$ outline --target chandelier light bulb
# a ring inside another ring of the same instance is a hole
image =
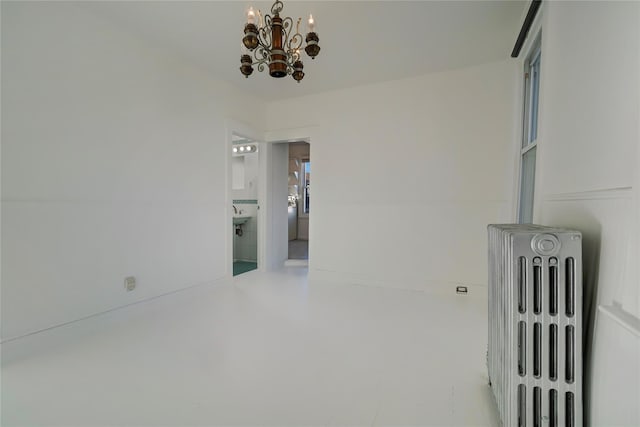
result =
[[[315,21],[312,15],[312,14],[309,15],[308,24],[308,32],[315,32]]]
[[[247,23],[250,24],[255,24],[255,12],[252,6],[248,9],[247,16]]]
[[[257,12],[258,20],[258,24],[260,28],[264,27],[264,18],[260,10],[258,8]]]

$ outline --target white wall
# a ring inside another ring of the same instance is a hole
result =
[[[226,275],[225,240],[229,229],[226,193],[227,118],[257,117],[253,127],[263,129],[264,103],[242,94],[162,50],[156,49],[68,3],[36,3],[2,2],[2,338],[7,339],[196,284],[208,282]],[[136,291],[124,292],[123,278],[132,275],[139,280]]]
[[[272,270],[281,268],[288,257],[288,178],[289,144],[285,143],[264,144],[265,166],[270,164],[270,168],[265,168],[264,190],[263,194],[268,194],[272,197],[265,197],[260,201],[263,207],[262,212],[264,220],[264,246],[265,250],[264,265],[258,267]]]
[[[310,273],[312,277],[337,277],[385,286],[427,289],[459,283],[486,285],[486,227],[487,223],[508,221],[512,214],[514,139],[516,116],[515,110],[516,64],[506,61],[470,68],[427,75],[416,78],[365,86],[272,103],[268,109],[269,136],[310,136],[313,165],[313,211],[310,221]],[[296,135],[297,129],[287,129],[289,123],[312,130],[314,135]],[[277,111],[288,111],[285,118]]]
[[[545,6],[543,23],[539,151],[536,222],[573,227],[583,231],[585,314],[585,324],[586,416],[592,426],[640,425],[640,311],[640,278],[638,274],[638,238],[640,227],[640,212],[638,208],[638,150],[640,139],[640,2],[547,2]]]

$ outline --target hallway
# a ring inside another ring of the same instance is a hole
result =
[[[308,260],[308,250],[309,244],[308,240],[299,240],[290,240],[288,243],[288,258],[298,260]]]
[[[306,269],[297,267],[274,273],[251,272],[217,284],[196,287],[3,344],[2,353],[2,425],[259,425],[480,425],[493,426],[498,424],[485,372],[486,302],[484,295],[448,296],[363,286],[308,282]]]

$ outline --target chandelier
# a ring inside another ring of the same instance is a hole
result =
[[[303,43],[303,37],[300,33],[300,26],[301,18],[298,18],[294,34],[292,34],[293,28],[293,21],[292,17],[281,18],[280,13],[283,9],[283,4],[280,0],[276,0],[271,9],[272,16],[267,14],[263,17],[259,10],[255,12],[251,6],[247,13],[247,22],[244,28],[244,36],[242,40],[243,53],[241,57],[241,64],[240,71],[246,78],[253,73],[253,65],[257,65],[258,71],[263,72],[267,64],[270,76],[280,78],[290,75],[299,83],[305,75],[303,71],[303,64],[300,51]],[[319,39],[315,31],[315,22],[311,14],[308,20],[308,32],[304,40],[306,44],[304,51],[313,59],[317,56],[320,50]]]

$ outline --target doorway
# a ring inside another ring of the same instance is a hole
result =
[[[280,270],[283,266],[292,267],[311,266],[313,253],[308,241],[313,232],[313,223],[310,219],[311,207],[313,203],[310,189],[311,183],[311,140],[316,128],[300,128],[293,131],[272,132],[268,134],[267,143],[260,145],[261,155],[260,193],[265,195],[261,202],[260,217],[262,226],[259,235],[259,257],[262,261],[260,268],[269,271]],[[292,229],[295,223],[295,233],[291,231],[291,240],[303,245],[306,252],[306,259],[289,259],[289,207],[294,202],[295,198],[295,207],[292,211]],[[290,166],[296,165],[295,158],[296,145],[305,147],[305,155],[298,158],[297,166],[293,167],[291,172],[297,172],[297,178],[290,180],[289,173]],[[303,190],[302,173],[303,161],[309,162],[307,181],[307,198]],[[304,209],[303,200],[307,200],[307,212],[302,211],[298,216],[298,209]],[[290,186],[297,185],[297,191],[288,192]]]
[[[309,143],[305,142],[289,142],[288,183],[288,209],[287,216],[288,260],[308,260],[309,248],[309,220],[311,200],[311,194],[310,190],[311,180],[311,170],[310,147]]]
[[[258,217],[258,178],[260,174],[260,150],[259,145],[256,141],[233,133],[231,151],[231,189],[233,216],[231,226],[233,231],[232,256],[233,265],[232,270],[234,276],[258,269],[258,228],[259,224]]]

